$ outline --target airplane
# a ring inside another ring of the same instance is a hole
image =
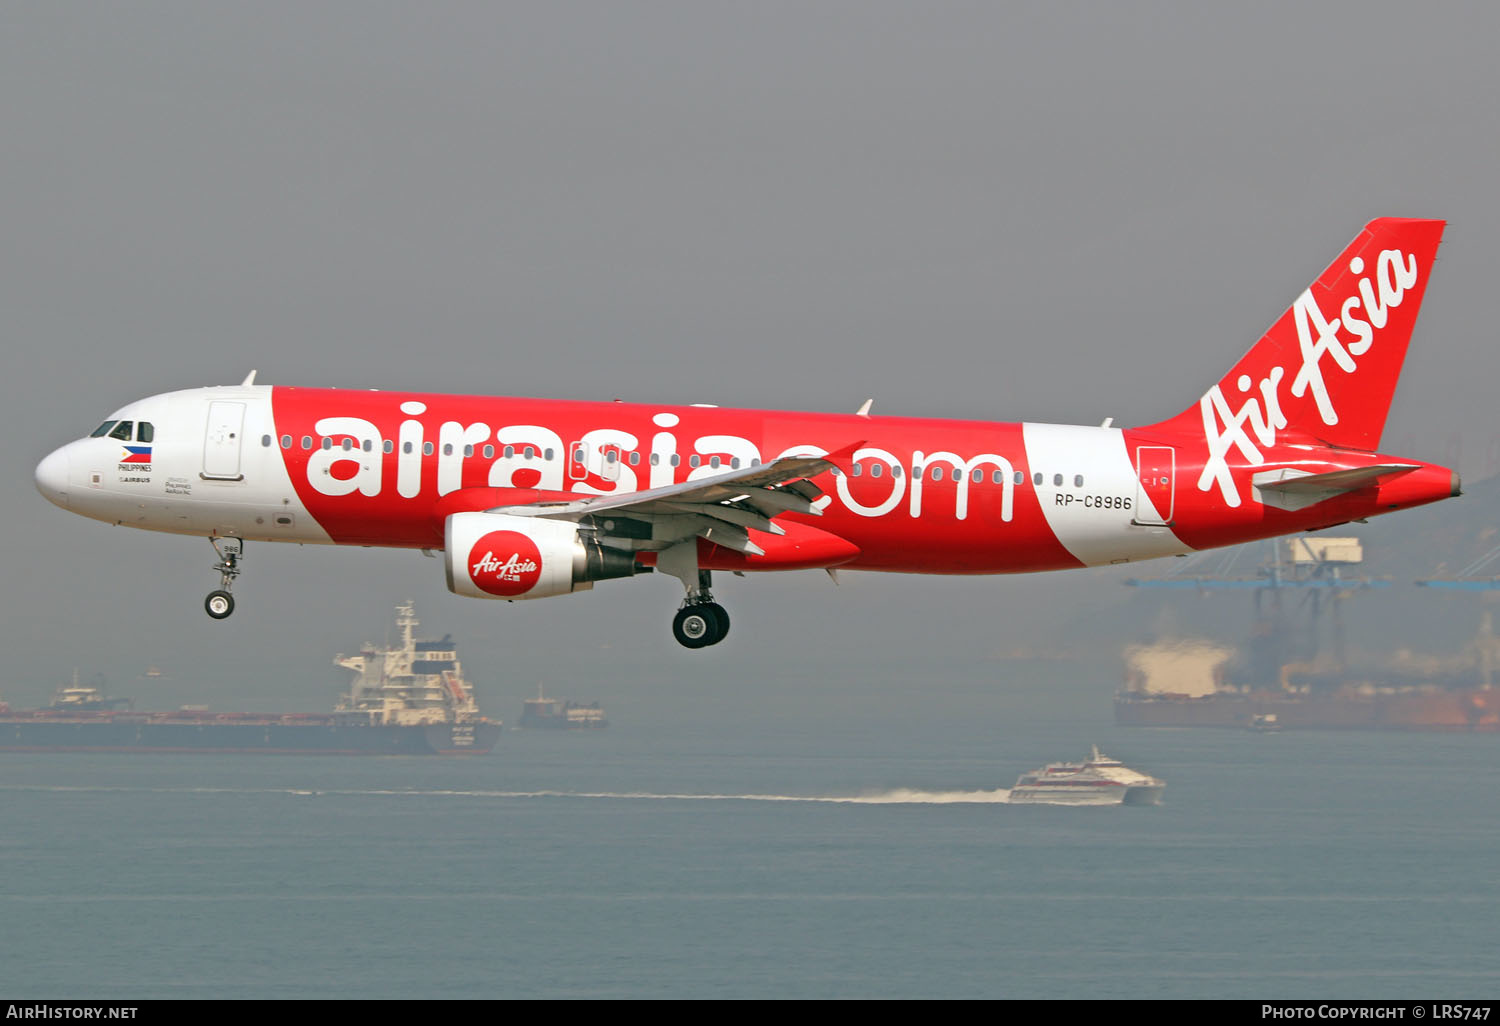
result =
[[[218,555],[219,587],[204,600],[209,617],[229,617],[246,541],[400,547],[443,553],[448,588],[459,595],[508,601],[559,596],[653,570],[679,579],[686,594],[672,622],[675,639],[692,650],[720,643],[729,630],[728,614],[712,595],[712,573],[825,569],[937,574],[997,574],[1111,565],[1329,527],[1461,494],[1456,471],[1376,451],[1446,222],[1384,217],[1370,222],[1234,367],[1184,410],[1161,422],[1133,428],[875,416],[868,401],[855,415],[257,385],[254,370],[241,384],[170,392],[132,402],[110,415],[92,434],[52,451],[35,469],[36,486],[48,500],[72,512],[116,525],[207,537]]]

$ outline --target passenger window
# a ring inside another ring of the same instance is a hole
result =
[[[1025,476],[1023,471],[1016,471],[1014,474],[1014,483],[1018,485],[1025,483]]]
[[[737,457],[731,457],[731,469],[739,469],[741,465],[741,460]]]
[[[962,468],[954,467],[951,472],[952,481],[957,482],[961,481],[963,475]]]
[[[344,451],[351,451],[353,447],[353,439],[346,437],[341,441],[340,446]]]
[[[453,448],[452,443],[445,443],[443,449],[443,454],[450,457],[453,453]]]
[[[321,448],[326,451],[332,449],[332,439],[329,437],[323,437],[321,444]]]
[[[393,441],[389,439],[383,440],[382,448],[384,453],[389,454],[394,451],[394,445]]]
[[[513,458],[515,451],[514,447],[510,445],[506,445],[503,450],[503,456],[507,459]],[[578,463],[583,461],[583,450],[579,449],[575,454],[575,459]]]
[[[494,446],[488,444],[484,446],[483,453],[484,458],[489,459],[493,457],[494,453]]]
[[[528,445],[523,450],[523,458],[526,460],[531,460],[536,455],[536,451],[534,447]]]
[[[410,441],[404,441],[402,447],[403,454],[411,454],[414,449],[413,443]]]
[[[153,441],[154,431],[152,424],[149,422],[138,422],[136,436],[138,441],[149,443]]]
[[[544,460],[549,462],[554,459],[555,453],[552,448],[548,448],[544,451],[543,456]]]
[[[670,465],[675,468],[680,466],[680,454],[676,453],[672,453],[670,457]]]
[[[120,421],[109,433],[109,437],[124,441],[128,441],[132,440],[132,434],[133,422],[129,421]]]
[[[636,466],[639,465],[640,459],[640,454],[638,451],[634,451],[629,454],[629,461],[632,466]]]
[[[465,444],[464,449],[464,457],[472,457],[474,453],[474,449],[472,444]]]
[[[1082,488],[1084,480],[1082,475],[1075,475],[1074,480],[1074,486]]]
[[[938,466],[933,466],[931,472],[931,479],[934,481],[938,481],[942,479],[942,468]]]
[[[366,438],[362,443],[362,449],[366,452],[371,452],[373,448],[373,440]]]
[[[428,441],[423,443],[423,447],[422,451],[424,455],[431,456],[434,451],[434,446],[432,442]]]
[[[660,463],[660,454],[653,452],[650,456],[650,466],[658,466]]]
[[[716,469],[720,468],[721,464],[721,457],[715,455],[710,458],[710,467]]]
[[[272,436],[266,434],[262,436],[262,443],[263,447],[271,447],[272,443]]]
[[[304,450],[310,450],[312,447],[312,440],[310,436],[302,436],[301,443],[301,448]]]
[[[877,478],[881,477],[884,467],[883,463],[877,461],[872,463],[870,470],[870,476]]]
[[[91,437],[104,437],[109,434],[111,430],[117,422],[115,421],[106,421],[91,433]]]
[[[982,471],[978,469],[975,469],[972,474],[972,481],[975,483],[979,483],[982,481],[983,475]]]
[[[1033,482],[1035,486],[1041,486],[1043,483],[1043,474],[1040,472],[1035,472],[1033,476]]]
[[[690,456],[689,463],[690,467],[695,468],[699,467],[701,460],[699,455],[694,454]]]
[[[288,450],[292,447],[293,443],[292,435],[284,434],[280,440],[281,448]]]
[[[1063,483],[1063,475],[1059,474],[1054,474],[1053,483],[1055,487],[1060,487]]]

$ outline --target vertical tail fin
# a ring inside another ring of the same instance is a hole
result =
[[[1378,445],[1445,224],[1442,220],[1382,218],[1370,222],[1241,360],[1192,407],[1158,427],[1193,433],[1202,429],[1211,455],[1226,453],[1230,445],[1274,447],[1280,429],[1332,445],[1373,451]]]

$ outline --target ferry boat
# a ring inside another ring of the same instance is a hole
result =
[[[1126,767],[1118,760],[1102,755],[1096,745],[1092,746],[1090,758],[1078,763],[1058,762],[1021,775],[1009,796],[1010,804],[1055,804],[1080,805],[1159,804],[1165,784],[1160,780]]]

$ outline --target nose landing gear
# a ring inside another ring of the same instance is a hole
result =
[[[209,538],[220,560],[212,567],[221,575],[220,589],[211,592],[205,599],[205,610],[211,618],[222,620],[231,615],[236,604],[230,590],[234,578],[240,574],[239,564],[243,555],[243,540],[236,538]]]

